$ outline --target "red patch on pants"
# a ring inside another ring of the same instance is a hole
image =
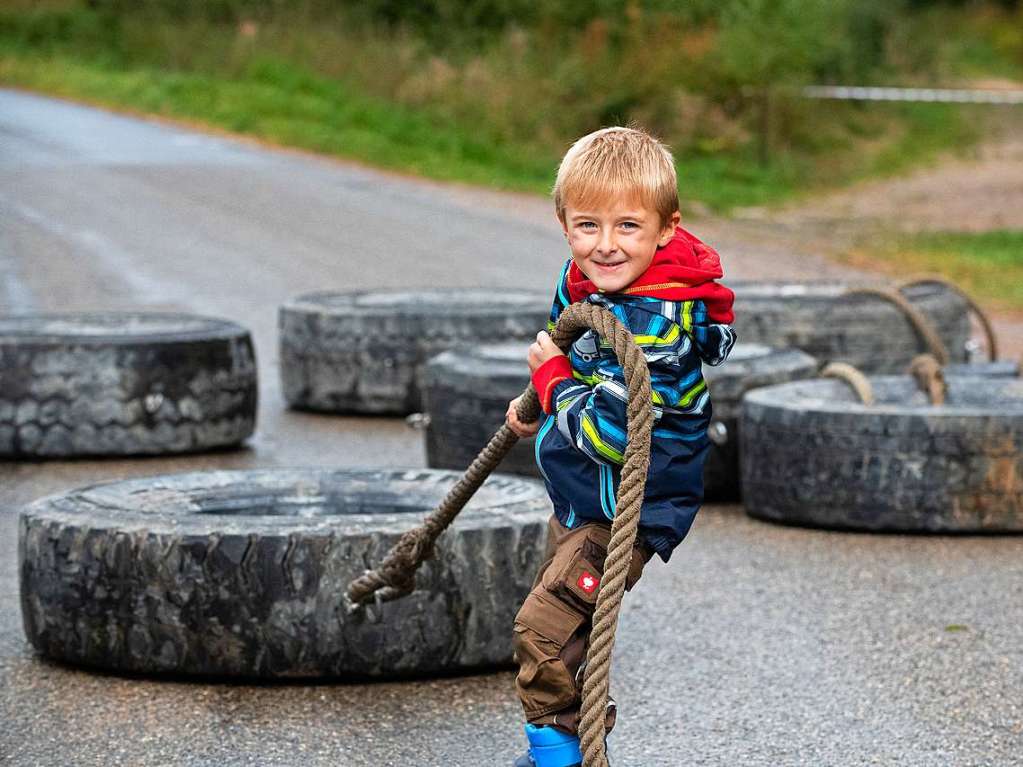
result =
[[[587,594],[591,594],[599,587],[599,579],[595,576],[585,570],[577,581],[577,585]]]

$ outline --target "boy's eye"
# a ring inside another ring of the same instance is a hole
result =
[[[635,222],[628,221],[622,222],[621,227],[625,229],[632,230],[638,227],[638,226]]]
[[[595,222],[585,221],[579,224],[580,228],[587,229],[592,229],[596,228]]]

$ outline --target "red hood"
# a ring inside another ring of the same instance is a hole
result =
[[[734,319],[732,308],[734,297],[733,291],[714,281],[723,275],[718,252],[682,228],[677,226],[673,239],[666,246],[658,248],[648,269],[621,293],[676,301],[701,300],[706,305],[710,319],[715,322],[730,324]],[[573,261],[566,280],[571,301],[576,303],[591,294],[600,292],[596,285],[585,276]]]

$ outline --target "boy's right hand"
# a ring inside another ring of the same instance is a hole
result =
[[[524,423],[519,420],[517,413],[517,406],[523,395],[521,395],[510,402],[506,415],[507,425],[521,438],[529,438],[535,436],[539,427],[539,420],[529,423]]]

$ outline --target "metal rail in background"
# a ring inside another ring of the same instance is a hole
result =
[[[802,91],[803,97],[817,99],[920,102],[1018,105],[1023,104],[1023,90],[964,89],[906,88],[882,87],[833,86],[807,86]]]

